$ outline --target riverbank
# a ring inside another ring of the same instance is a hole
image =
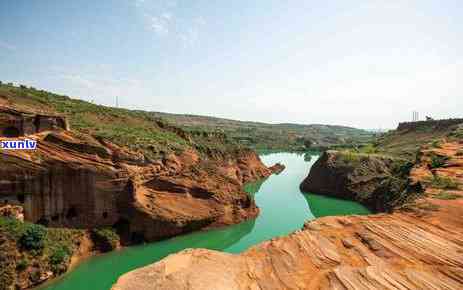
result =
[[[239,224],[217,229],[193,233],[158,242],[125,248],[121,250],[94,257],[85,261],[72,271],[68,273],[58,280],[47,284],[39,289],[62,290],[71,288],[75,290],[83,290],[92,287],[100,289],[109,289],[120,275],[129,271],[158,261],[170,254],[178,252],[186,248],[204,248],[231,253],[239,253],[263,241],[290,233],[300,228],[306,220],[322,216],[336,214],[368,213],[367,209],[358,203],[311,194],[301,194],[297,184],[305,175],[307,170],[318,157],[314,155],[308,163],[301,154],[280,153],[260,157],[266,165],[274,164],[280,162],[286,165],[286,169],[279,175],[273,175],[264,180],[246,185],[246,191],[252,196],[260,209],[260,213],[258,217]]]
[[[376,208],[393,212],[362,216],[326,217],[305,223],[303,228],[287,236],[273,239],[260,244],[238,255],[233,255],[199,249],[186,250],[149,266],[122,275],[112,290],[123,290],[139,287],[146,289],[203,289],[204,285],[210,288],[246,289],[460,289],[463,285],[463,160],[462,127],[458,126],[443,129],[431,122],[429,128],[412,131],[408,130],[388,133],[387,137],[378,141],[388,147],[368,148],[373,153],[329,152],[323,158],[303,186],[336,196],[342,195],[369,203],[375,201]],[[396,167],[395,157],[386,157],[376,154],[385,148],[402,160],[414,160],[413,168],[402,162]],[[447,137],[435,140],[444,131]],[[408,142],[406,147],[401,146],[403,139]],[[419,148],[419,152],[409,152],[415,148]],[[422,188],[418,195],[414,189]],[[195,275],[199,272],[206,275]]]

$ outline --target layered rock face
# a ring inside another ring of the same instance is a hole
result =
[[[391,209],[400,198],[403,192],[407,193],[410,191],[421,192],[420,184],[410,185],[408,181],[408,175],[412,164],[404,160],[387,156],[366,154],[358,154],[336,151],[327,151],[318,159],[312,167],[309,174],[303,181],[300,186],[301,190],[305,192],[310,192],[338,197],[340,198],[356,200],[365,204],[377,211],[383,211]]]
[[[68,131],[58,126],[52,126],[46,130],[27,136],[38,141],[37,150],[1,150],[2,165],[0,169],[0,204],[23,207],[25,220],[52,226],[60,226],[78,228],[89,228],[105,226],[115,226],[123,236],[125,241],[136,240],[155,240],[206,227],[236,223],[259,214],[254,202],[242,189],[243,183],[265,177],[271,174],[271,170],[264,166],[257,155],[253,152],[245,149],[240,149],[227,156],[213,157],[201,156],[193,149],[176,154],[168,154],[160,160],[152,161],[145,158],[142,154],[130,151],[104,140],[94,138],[89,135]],[[5,118],[14,119],[20,113],[3,111]]]
[[[302,230],[285,237],[262,243],[239,255],[235,255],[202,249],[186,250],[170,256],[155,264],[127,273],[120,278],[111,290],[158,289],[187,289],[191,290],[220,289],[387,289],[460,289],[463,284],[463,240],[456,224],[444,229],[428,220],[420,220],[404,215],[391,215],[336,217],[326,217],[307,223]]]
[[[301,190],[308,192],[312,192],[344,198],[352,199],[356,199],[364,194],[371,195],[379,186],[381,182],[392,174],[391,169],[393,161],[392,158],[356,155],[334,151],[325,151],[322,155],[314,164],[311,169],[309,174],[300,185]]]
[[[49,130],[56,129],[54,128],[68,129],[69,127],[65,117],[52,115],[40,114],[19,111],[12,108],[0,106],[0,136],[14,137],[27,135]]]
[[[112,290],[153,289],[187,289],[191,290],[216,289],[387,289],[463,289],[463,141],[457,142],[445,142],[438,148],[423,150],[420,158],[410,175],[413,182],[423,184],[426,193],[413,204],[394,213],[362,216],[326,217],[307,222],[302,229],[288,236],[273,239],[258,245],[240,254],[236,255],[201,249],[188,250],[169,256],[157,263],[130,272],[120,277]],[[356,190],[325,184],[324,190],[346,194],[355,194]],[[327,176],[338,172],[333,169],[320,176],[327,181],[335,182],[335,176]],[[326,153],[320,161],[327,165],[334,154]],[[373,179],[366,179],[363,184],[371,184]],[[436,155],[441,157],[440,162],[436,162]],[[337,178],[346,178],[342,172]]]

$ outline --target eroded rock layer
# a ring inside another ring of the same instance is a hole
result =
[[[25,220],[52,226],[60,226],[78,228],[89,228],[105,226],[115,226],[126,241],[135,239],[155,240],[206,227],[237,223],[257,215],[258,210],[254,202],[242,189],[244,183],[268,176],[271,172],[253,151],[238,148],[227,155],[202,155],[192,148],[176,153],[171,153],[158,160],[149,160],[141,153],[131,151],[103,139],[96,139],[89,135],[66,130],[67,126],[51,126],[45,130],[32,130],[29,135],[15,138],[32,138],[37,140],[37,150],[1,150],[0,185],[0,204],[23,207]],[[5,120],[18,120],[27,114],[5,109],[2,113]],[[189,141],[187,134],[179,129],[185,141]],[[3,135],[1,140],[6,140],[11,137]],[[64,117],[60,117],[61,123],[66,124]],[[25,132],[19,124],[18,131]],[[38,126],[43,127],[39,121]]]
[[[200,249],[184,251],[178,254],[170,256],[158,263],[126,274],[119,279],[113,290],[145,289],[459,289],[463,283],[463,240],[456,225],[444,229],[428,220],[418,220],[405,214],[341,217],[325,217],[306,224],[302,230],[283,238],[278,238],[261,244],[240,255],[234,255]]]
[[[123,275],[114,286],[112,290],[153,289],[187,289],[191,290],[208,289],[456,289],[463,289],[463,149],[463,142],[443,142],[437,147],[423,150],[417,164],[411,171],[411,179],[425,187],[425,194],[413,204],[393,213],[362,216],[326,217],[307,222],[302,229],[286,237],[276,238],[258,245],[238,255],[200,249],[188,250],[167,257],[159,262]]]

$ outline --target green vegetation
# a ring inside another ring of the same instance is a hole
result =
[[[440,148],[441,146],[440,140],[435,140],[431,142],[431,147],[434,148]]]
[[[411,170],[414,164],[405,159],[393,158],[391,166],[389,164],[390,171],[390,175],[385,178],[381,183],[378,189],[373,194],[372,199],[378,205],[386,211],[391,211],[395,209],[400,208],[407,204],[411,203],[423,194],[423,190],[419,185],[411,186],[408,178]]]
[[[60,245],[60,246],[54,248],[49,259],[53,272],[58,273],[62,273],[66,271],[68,262],[72,253],[71,249],[68,247],[64,245]]]
[[[393,157],[381,154],[371,153],[359,153],[360,150],[346,150],[337,152],[336,156],[340,163],[339,171],[347,170],[349,175],[348,179],[354,189],[354,199],[368,205],[372,208],[378,211],[389,211],[401,207],[419,197],[423,191],[420,186],[414,186],[410,185],[408,178],[414,163],[402,158]],[[373,146],[365,146],[363,152],[376,152]],[[358,187],[366,189],[359,191]]]
[[[454,200],[460,198],[461,198],[461,196],[457,194],[451,193],[444,191],[432,196],[437,199],[448,200]]]
[[[71,127],[77,133],[89,134],[97,138],[104,138],[122,146],[125,146],[135,151],[139,151],[149,158],[157,158],[169,152],[178,152],[196,146],[206,146],[202,144],[191,144],[188,135],[180,129],[169,125],[147,112],[102,106],[56,94],[23,86],[17,87],[10,85],[0,85],[0,98],[4,98],[17,108],[22,110],[52,114],[61,114],[67,116]],[[215,144],[207,144],[211,146]]]
[[[459,187],[458,183],[453,179],[449,177],[443,176],[433,175],[433,177],[429,178],[427,181],[432,187],[440,189],[458,189]]]
[[[314,124],[310,125],[290,124],[270,124],[258,122],[241,121],[211,117],[191,115],[172,114],[157,112],[152,112],[154,116],[162,118],[173,124],[179,126],[188,131],[220,132],[225,134],[234,141],[238,143],[252,148],[256,150],[303,151],[308,149],[315,150],[324,150],[328,148],[352,148],[369,142],[375,137],[373,133],[363,130],[349,127]]]
[[[368,144],[366,144],[358,149],[358,152],[368,154],[376,154],[378,153],[378,149],[377,148],[374,144],[370,143]]]
[[[331,146],[340,146],[353,147],[371,141],[373,134],[364,130],[340,126],[316,125],[281,124],[271,124],[252,122],[244,122],[218,118],[188,115],[182,115],[107,107],[24,86],[17,87],[10,84],[0,84],[0,95],[19,108],[31,111],[40,111],[46,113],[59,113],[67,116],[72,129],[98,137],[105,138],[119,145],[127,146],[133,150],[142,151],[147,157],[156,158],[165,153],[182,151],[190,147],[195,147],[203,154],[225,153],[232,148],[243,146],[250,147],[254,149],[275,149],[289,151],[304,151],[308,148],[315,149],[324,149]],[[181,127],[184,130],[168,125],[168,123]]]
[[[457,139],[459,140],[463,139],[463,124],[461,124],[457,126],[456,127],[453,131],[448,134],[449,137],[453,139]]]
[[[10,218],[0,217],[0,289],[13,289],[17,278],[21,276],[16,272],[26,272],[25,277],[34,283],[38,282],[40,278],[40,273],[51,271],[56,274],[65,272],[69,264],[71,255],[77,248],[80,240],[84,232],[80,230],[49,228],[27,222],[23,222]]]
[[[18,261],[16,265],[16,269],[19,271],[23,271],[23,270],[27,269],[28,265],[29,267],[29,262],[27,258],[22,258],[22,259]]]
[[[438,168],[444,166],[447,161],[448,161],[448,157],[435,154],[431,154],[431,162],[430,164],[431,168]]]
[[[350,151],[341,151],[340,154],[341,159],[343,163],[354,166],[355,165],[361,160],[361,155],[357,153]]]
[[[43,249],[45,242],[46,232],[46,228],[40,225],[34,224],[26,224],[25,230],[21,237],[19,241],[22,247],[27,250],[31,250],[40,251]]]
[[[389,155],[408,159],[408,160],[412,161],[416,160],[417,153],[422,149],[427,147],[436,148],[440,148],[442,139],[455,130],[453,126],[436,126],[434,122],[432,123],[422,122],[417,128],[406,130],[393,130],[381,135],[374,142],[377,153]]]
[[[102,250],[105,251],[110,251],[116,249],[119,245],[120,241],[120,237],[119,236],[115,231],[114,229],[110,228],[100,228],[92,230],[92,233],[94,237],[93,238],[99,245]]]

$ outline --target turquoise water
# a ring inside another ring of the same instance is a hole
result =
[[[299,189],[299,185],[308,173],[311,166],[316,160],[317,156],[308,157],[303,155],[292,153],[276,153],[260,157],[266,165],[272,165],[278,161],[286,165],[286,169],[279,175],[273,175],[266,179],[246,186],[246,191],[253,195],[260,210],[260,214],[257,219],[220,229],[193,233],[158,242],[137,246],[129,247],[123,250],[94,257],[82,263],[72,271],[58,279],[40,288],[50,290],[73,290],[110,289],[112,285],[120,275],[129,271],[155,262],[170,254],[186,248],[206,248],[234,253],[238,253],[260,242],[279,236],[285,235],[301,228],[304,221],[323,216],[349,214],[365,214],[370,213],[365,207],[355,202],[311,194],[302,194]]]

